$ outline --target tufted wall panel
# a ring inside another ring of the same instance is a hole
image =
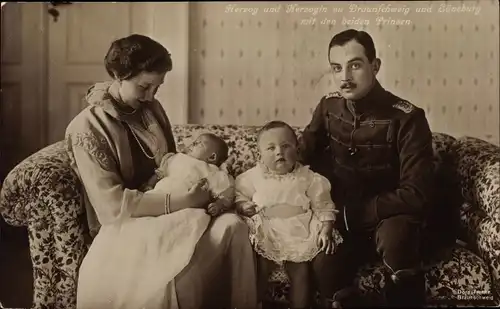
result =
[[[364,29],[372,35],[382,64],[378,77],[383,86],[394,93],[425,109],[432,129],[458,136],[470,135],[499,144],[499,9],[497,0],[476,1],[354,2],[303,2],[289,3],[283,2],[190,3],[189,110],[189,122],[219,124],[259,124],[277,117],[294,125],[305,125],[309,120],[313,109],[324,94],[337,89],[330,77],[327,59],[327,47],[332,35],[347,28]],[[383,8],[401,8],[401,12],[368,12],[363,10],[375,10]],[[272,12],[264,8],[280,8],[278,12]],[[295,3],[295,12],[286,12]],[[432,12],[416,12],[422,8]],[[399,25],[390,24],[397,21],[404,23]]]

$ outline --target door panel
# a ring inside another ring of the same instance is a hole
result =
[[[45,145],[44,135],[45,112],[44,114],[46,69],[45,51],[46,35],[44,19],[46,13],[43,3],[7,3],[1,9],[1,76],[0,127],[1,132],[0,145],[0,162],[3,174],[27,156]]]
[[[173,123],[184,123],[187,119],[187,77],[188,3],[76,3],[58,8],[60,15],[57,22],[49,19],[49,42],[48,119],[48,141],[53,142],[63,138],[65,129],[73,117],[86,107],[82,100],[87,88],[96,82],[108,80],[109,77],[104,67],[104,58],[111,42],[116,39],[135,33],[147,35],[160,42],[172,53],[174,62],[174,72],[169,73],[166,85],[159,89],[157,97],[166,109]]]
[[[132,22],[131,16],[133,3],[75,3],[71,5],[58,7],[60,15],[57,21],[49,20],[49,44],[48,57],[49,61],[48,102],[48,113],[49,117],[48,136],[49,142],[54,142],[63,138],[65,130],[70,121],[85,107],[83,97],[87,90],[93,83],[110,79],[104,67],[104,57],[111,41],[130,34]],[[113,14],[118,18],[110,18]]]

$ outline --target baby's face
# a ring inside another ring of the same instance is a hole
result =
[[[215,142],[206,136],[201,135],[190,145],[188,147],[186,153],[190,156],[209,163],[213,163],[217,158],[213,155],[219,156],[219,150]]]
[[[262,133],[259,140],[259,150],[263,164],[272,171],[278,174],[285,174],[291,172],[293,169],[297,160],[297,155],[298,155],[295,137],[289,129],[285,128],[274,128]]]

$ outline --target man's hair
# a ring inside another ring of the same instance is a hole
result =
[[[259,142],[261,135],[265,132],[275,128],[285,128],[289,130],[292,134],[296,143],[297,146],[298,144],[298,138],[296,134],[294,129],[288,124],[286,122],[280,121],[271,121],[267,123],[261,128],[260,129],[257,134],[257,143]]]
[[[216,135],[212,133],[204,133],[199,136],[203,136],[208,138],[211,142],[215,143],[218,150],[218,151],[217,159],[215,163],[218,167],[219,166],[228,159],[229,148],[227,144],[223,139]]]
[[[172,70],[172,62],[171,55],[167,49],[162,45],[149,37],[137,34],[134,34],[123,38],[115,40],[111,45],[105,57],[104,62],[107,73],[113,78],[124,80],[132,78],[143,72],[165,73]]]
[[[332,38],[329,44],[328,51],[328,59],[331,63],[330,55],[330,51],[332,47],[337,46],[342,46],[354,39],[358,43],[364,47],[366,57],[371,63],[376,57],[376,51],[374,43],[372,37],[368,33],[364,31],[360,31],[353,29],[348,29],[337,34]]]

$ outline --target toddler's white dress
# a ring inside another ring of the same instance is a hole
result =
[[[97,305],[92,307],[92,299],[110,299],[108,308],[123,309],[178,309],[174,279],[190,262],[198,242],[210,223],[211,219],[204,209],[187,208],[173,213],[156,217],[133,218],[115,224],[103,225],[92,244],[80,271],[79,282],[92,283],[79,286],[78,298],[85,301],[85,308],[102,308]],[[153,190],[169,193],[186,192],[202,178],[207,178],[210,191],[230,199],[234,198],[234,182],[232,178],[215,166],[181,153],[177,153],[168,158],[165,177],[157,183]],[[102,276],[99,280],[91,280],[97,272]]]
[[[250,218],[245,218],[250,230],[250,239],[255,251],[260,255],[281,265],[284,261],[301,262],[311,261],[320,251],[317,239],[322,226],[322,221],[334,220],[337,211],[330,195],[330,183],[326,178],[310,170],[309,167],[298,164],[292,172],[284,175],[279,175],[271,172],[264,165],[259,163],[253,168],[243,173],[236,178],[236,201],[251,201],[256,204],[258,213]],[[305,213],[288,218],[267,217],[263,210],[276,205],[301,206]],[[333,240],[336,246],[342,242],[342,238],[337,230],[333,230]]]

